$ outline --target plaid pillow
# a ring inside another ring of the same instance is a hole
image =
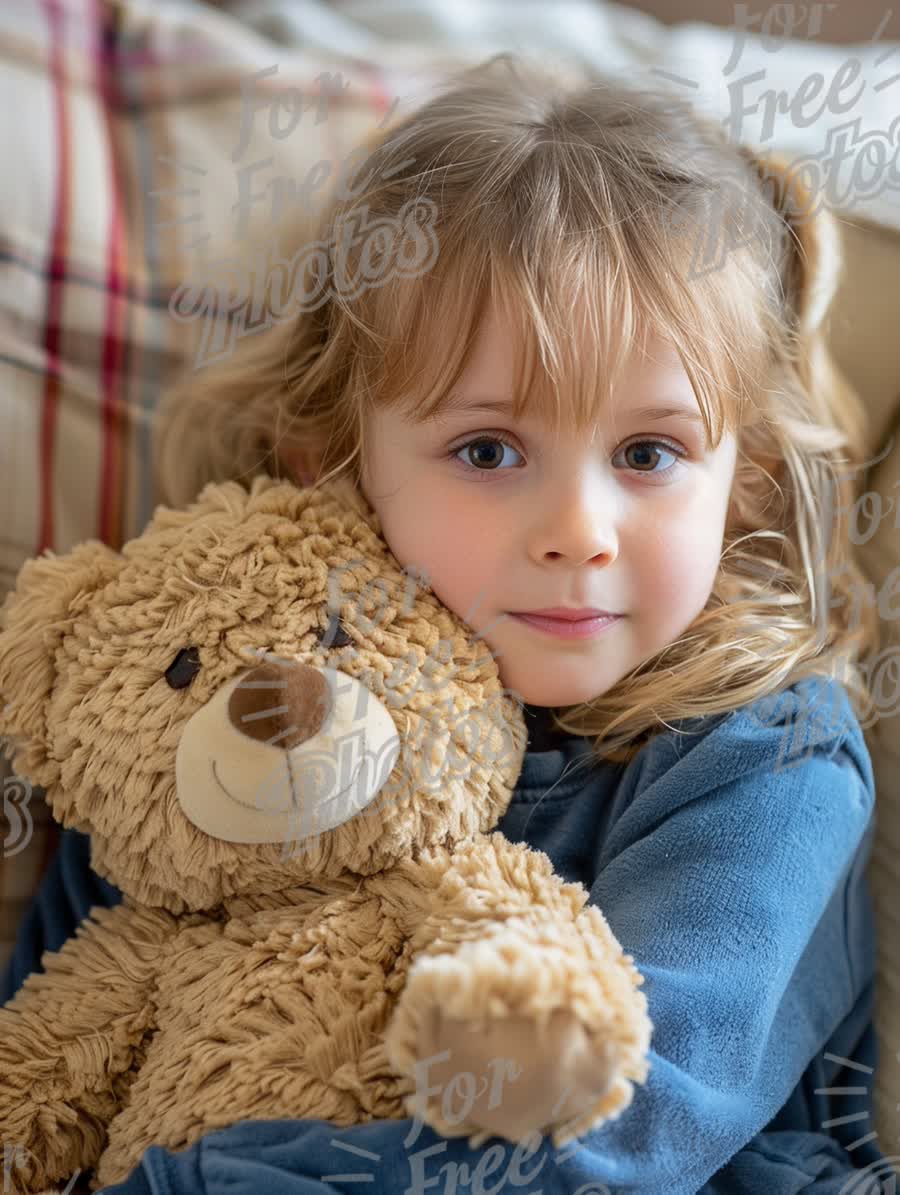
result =
[[[184,304],[193,280],[227,257],[248,260],[279,226],[316,214],[343,167],[358,166],[365,153],[348,158],[391,114],[397,87],[407,93],[426,76],[404,60],[398,68],[317,50],[314,38],[289,48],[272,43],[228,14],[203,4],[154,8],[131,2],[7,0],[0,8],[0,124],[5,140],[5,179],[0,200],[0,500],[4,514],[0,551],[0,602],[25,559],[49,548],[60,554],[91,537],[117,548],[142,530],[160,499],[152,472],[151,429],[159,394],[188,366],[228,346],[229,311],[199,320],[185,317]],[[39,791],[30,796],[31,829],[25,842],[16,827],[17,785],[3,759],[4,805],[0,829],[0,957],[7,959],[20,921],[56,844],[56,828]]]

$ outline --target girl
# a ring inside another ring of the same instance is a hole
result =
[[[865,655],[878,646],[872,612],[850,620],[848,596],[860,580],[843,519],[854,495],[852,471],[867,451],[862,406],[828,359],[820,325],[836,282],[834,222],[805,191],[668,95],[596,77],[573,86],[505,53],[470,71],[383,136],[349,188],[336,196],[315,236],[329,252],[305,256],[296,276],[316,300],[241,343],[230,361],[184,379],[163,404],[158,462],[164,500],[187,503],[206,481],[267,471],[311,485],[350,475],[378,514],[390,549],[478,632],[496,655],[504,684],[523,698],[531,736],[520,782],[500,829],[548,854],[563,878],[582,882],[643,975],[654,1030],[648,1079],[622,1114],[557,1154],[535,1139],[526,1169],[499,1111],[496,1142],[478,1151],[405,1120],[338,1129],[323,1121],[239,1123],[176,1157],[152,1148],[120,1192],[215,1190],[214,1180],[281,1191],[350,1190],[348,1168],[386,1190],[481,1190],[486,1173],[546,1191],[837,1192],[856,1169],[881,1159],[868,1124],[843,1119],[870,1106],[841,1092],[874,1067],[872,919],[865,879],[875,795],[859,717],[866,706]],[[72,898],[68,934],[93,902],[115,903],[117,890],[96,884],[83,837],[67,830],[46,888],[64,871]],[[8,976],[6,998],[65,933],[44,934],[34,914]]]

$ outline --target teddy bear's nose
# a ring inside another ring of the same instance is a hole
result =
[[[236,686],[228,701],[228,716],[233,726],[252,739],[291,750],[315,736],[328,721],[333,702],[329,686],[321,670],[296,661],[271,662],[267,660],[249,671]]]
[[[176,782],[179,805],[187,818],[204,833],[227,842],[282,844],[302,842],[351,820],[372,803],[386,784],[402,751],[394,714],[365,684],[346,672],[267,652],[263,660],[258,656],[216,690],[183,725],[176,755]]]

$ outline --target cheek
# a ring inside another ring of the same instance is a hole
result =
[[[453,507],[439,494],[429,494],[420,490],[414,495],[401,493],[379,512],[385,537],[393,553],[402,567],[421,569],[440,600],[459,614],[461,605],[468,604],[473,587],[483,586],[487,578],[485,571],[491,561],[490,537],[484,535],[483,516],[480,522],[467,516],[466,507],[459,504]]]
[[[670,610],[676,620],[688,611],[695,613],[703,608],[715,579],[721,551],[721,534],[706,521],[696,519],[668,520],[635,546],[635,556],[639,563],[637,570],[642,593],[650,598],[649,605]]]

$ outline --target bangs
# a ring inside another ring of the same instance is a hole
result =
[[[412,423],[421,424],[466,404],[456,389],[472,355],[484,319],[492,308],[508,331],[513,376],[512,417],[537,415],[557,431],[562,424],[591,436],[605,410],[615,415],[616,397],[630,354],[644,350],[651,334],[673,344],[690,381],[705,423],[707,443],[714,448],[727,428],[737,424],[743,403],[752,393],[732,355],[733,345],[753,341],[751,281],[732,271],[719,271],[691,279],[688,246],[660,245],[657,269],[647,249],[633,254],[627,236],[601,237],[593,230],[578,243],[562,235],[530,255],[512,255],[471,236],[453,252],[443,252],[432,271],[418,279],[393,281],[380,288],[371,310],[382,366],[366,388],[371,405],[398,408]],[[388,339],[387,329],[405,329],[402,339]],[[756,327],[762,352],[764,338]]]

